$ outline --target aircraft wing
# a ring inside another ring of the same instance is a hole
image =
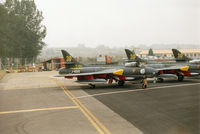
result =
[[[187,71],[189,70],[189,66],[173,66],[171,67],[159,68],[155,70],[162,71],[167,71],[174,70]]]
[[[83,73],[79,73],[75,74],[77,73],[63,74],[58,75],[55,77],[73,77],[84,76],[93,75],[108,74],[120,75],[120,73],[119,72],[124,70],[120,69],[108,69],[106,70],[99,71],[95,72]]]
[[[170,67],[155,69],[159,72],[161,73],[157,76],[159,77],[163,77],[161,78],[167,77],[171,77],[178,78],[177,74],[175,73],[177,72],[181,72],[185,75],[188,75],[188,73],[187,73],[189,69],[189,66],[174,66]]]

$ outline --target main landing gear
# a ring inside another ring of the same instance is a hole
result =
[[[181,82],[183,81],[184,77],[184,75],[180,75],[182,74],[178,75],[178,81]]]
[[[123,86],[125,82],[123,80],[119,80],[118,82],[118,86]]]
[[[160,82],[163,83],[164,81],[164,79],[163,78],[159,78],[157,79],[159,83]]]
[[[96,87],[94,84],[88,84],[92,90],[93,89]]]
[[[155,76],[153,81],[154,85],[157,81],[157,78]]]

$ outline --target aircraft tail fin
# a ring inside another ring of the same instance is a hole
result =
[[[177,62],[180,61],[187,61],[191,60],[191,59],[183,54],[178,50],[176,49],[172,49],[173,54]]]
[[[128,59],[128,61],[142,62],[144,61],[136,55],[134,51],[130,51],[129,49],[125,49],[126,54]]]
[[[66,65],[66,68],[77,67],[81,67],[84,65],[80,63],[74,58],[66,51],[65,50],[61,50],[63,57],[65,61],[64,63],[61,63]]]
[[[136,56],[135,53],[134,53],[128,49],[125,49],[125,50],[128,60],[135,60]]]

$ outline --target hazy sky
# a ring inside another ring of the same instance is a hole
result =
[[[76,46],[79,44],[84,44],[90,47],[94,47],[100,44],[112,47],[119,47],[123,45],[146,44],[148,45],[162,43],[166,44],[171,43],[200,44],[200,0],[59,0],[55,1],[49,0],[35,0],[38,9],[43,11],[44,23],[47,28],[47,34],[45,41],[49,47],[67,47]]]

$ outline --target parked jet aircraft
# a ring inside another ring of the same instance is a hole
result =
[[[189,72],[193,72],[193,75],[196,75],[197,72],[200,76],[200,60],[198,59],[192,59],[188,57],[183,54],[178,50],[176,49],[172,49],[173,54],[177,62],[181,64],[187,64],[190,68],[189,67]]]
[[[159,78],[159,80],[163,81],[164,79],[162,78],[167,77],[173,77],[178,79],[178,81],[183,81],[185,75],[186,76],[196,76],[200,74],[200,66],[196,65],[193,65],[185,63],[160,63],[157,62],[153,63],[147,63],[145,66],[151,67],[156,69],[157,71],[158,69],[158,75],[155,77]],[[144,60],[135,55],[136,54],[127,49],[125,49],[125,51],[129,60],[129,62],[131,61],[135,61],[135,62],[139,63]]]
[[[129,62],[136,61],[147,63],[149,64],[150,63],[156,63],[160,62],[160,63],[164,62],[168,61],[166,62],[171,62],[171,59],[167,59],[163,57],[159,57],[155,56],[152,49],[149,49],[149,51],[148,56],[142,59],[137,56],[134,51],[128,50],[130,49],[125,49],[127,57],[128,57],[128,60],[125,61]]]
[[[125,49],[125,50],[128,60],[125,61],[128,62],[137,62],[138,63],[143,62],[147,62],[147,61],[140,58],[135,54],[135,52],[128,49]]]
[[[157,74],[157,70],[153,69],[155,68],[147,67],[135,67],[135,63],[126,63],[125,66],[112,66],[106,67],[98,66],[88,67],[85,65],[81,64],[74,59],[69,53],[64,50],[61,50],[62,53],[65,60],[65,63],[66,67],[59,70],[59,75],[56,77],[64,77],[70,79],[71,79],[76,76],[77,80],[76,82],[82,83],[86,83],[92,87],[93,88],[95,88],[95,84],[101,82],[107,82],[111,84],[113,81],[113,80],[117,82],[119,86],[123,86],[126,80],[127,81],[132,81],[141,80],[143,81],[142,86],[144,88],[148,87],[147,86],[146,78],[149,77],[153,77]]]
[[[172,51],[176,61],[179,62],[187,62],[196,64],[200,64],[200,60],[198,59],[192,59],[188,57],[183,54],[178,50],[176,49],[172,49]]]

